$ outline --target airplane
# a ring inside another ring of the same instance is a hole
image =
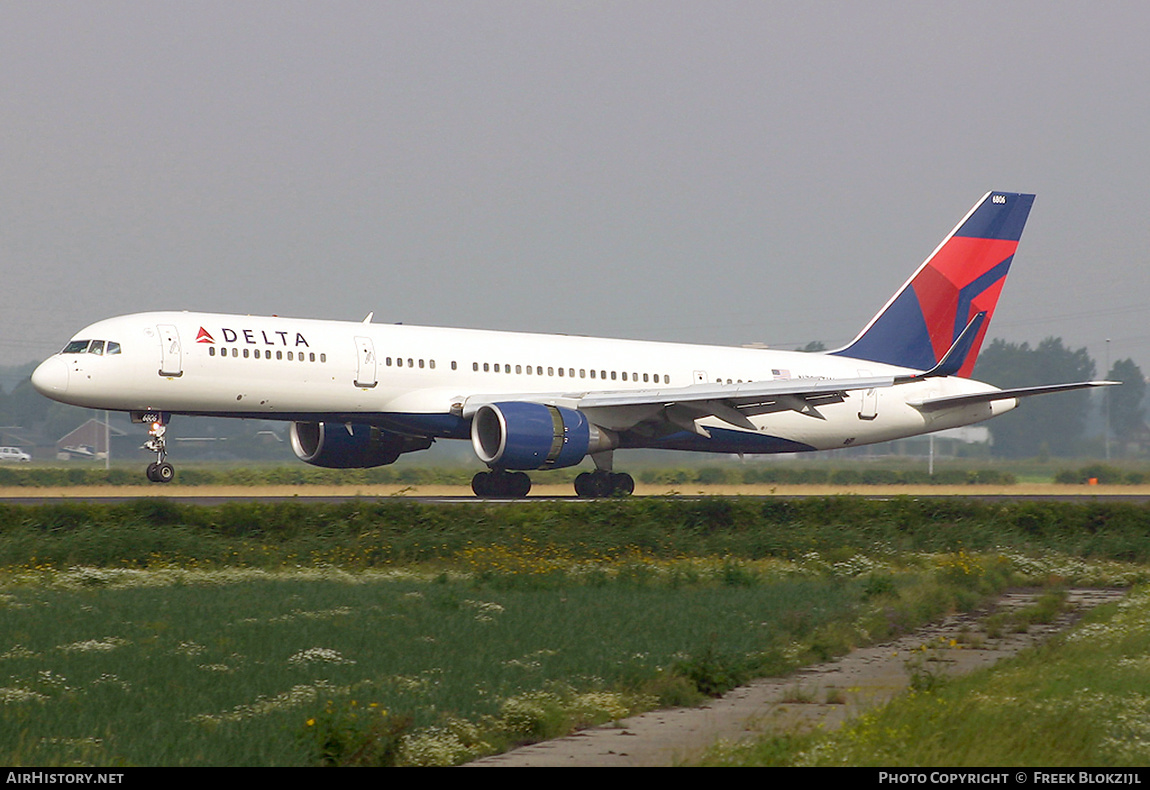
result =
[[[577,475],[574,489],[579,497],[630,495],[635,481],[612,467],[616,449],[648,448],[733,454],[794,453],[872,444],[976,423],[1009,411],[1027,396],[1117,384],[1090,381],[1003,390],[969,379],[1033,203],[1032,194],[993,191],[986,193],[848,345],[819,353],[572,336],[371,323],[373,314],[358,322],[187,312],[149,312],[104,319],[81,330],[31,375],[35,390],[54,400],[84,407],[130,412],[133,421],[150,424],[148,448],[157,455],[145,472],[151,482],[169,483],[176,473],[167,456],[165,432],[173,414],[289,421],[292,450],[303,462],[327,468],[363,468],[391,464],[404,454],[424,450],[440,439],[470,440],[477,458],[489,468],[474,475],[471,488],[478,497],[520,498],[531,490],[530,471],[573,467],[589,456],[596,469]]]

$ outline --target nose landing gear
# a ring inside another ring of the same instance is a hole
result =
[[[166,442],[165,438],[166,426],[159,419],[152,423],[149,433],[150,438],[142,447],[157,454],[157,460],[146,468],[146,476],[149,481],[160,483],[168,483],[174,478],[175,472],[173,465],[166,462]]]

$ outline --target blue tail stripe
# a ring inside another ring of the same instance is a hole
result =
[[[1014,241],[1019,241],[1034,200],[1035,195],[1010,193],[1011,202],[1008,209],[1001,203],[996,201],[997,193],[980,205],[954,234],[955,236]]]
[[[849,348],[830,353],[865,360],[894,364],[914,369],[925,370],[932,368],[937,362],[930,342],[928,330],[917,295],[909,288],[900,293],[883,314],[883,331],[870,331],[860,337]]]
[[[1006,277],[1014,256],[1010,256],[960,290],[958,297],[958,307],[955,314],[954,333],[953,338],[957,338],[969,320],[972,300],[1000,279]]]

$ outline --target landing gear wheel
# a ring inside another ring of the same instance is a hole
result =
[[[525,472],[508,472],[504,470],[493,470],[488,472],[479,472],[472,478],[472,488],[476,496],[483,498],[522,498],[527,496],[531,487],[530,477]]]
[[[146,477],[150,482],[159,483],[166,483],[171,482],[175,474],[174,466],[166,462],[149,464],[146,470]]]
[[[634,479],[627,473],[613,473],[597,470],[593,472],[584,472],[577,476],[574,483],[576,495],[583,498],[600,498],[630,496],[634,490]]]
[[[612,476],[612,496],[631,496],[634,492],[635,484],[633,478],[628,473],[614,473]]]

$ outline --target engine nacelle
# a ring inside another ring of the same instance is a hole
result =
[[[429,438],[409,437],[387,432],[373,426],[362,424],[347,425],[338,423],[308,422],[293,422],[290,431],[291,445],[296,456],[309,464],[329,468],[366,468],[387,465],[395,462],[401,454],[425,449],[431,446],[433,440]]]
[[[568,467],[580,463],[587,454],[612,449],[618,444],[615,436],[591,424],[581,412],[566,408],[527,402],[502,402],[482,405],[472,417],[471,434],[473,447],[480,460],[494,468],[509,470],[547,469]]]

